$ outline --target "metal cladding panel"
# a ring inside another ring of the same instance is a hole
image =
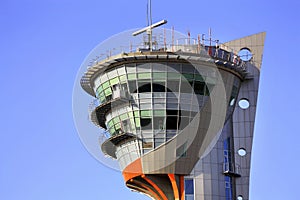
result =
[[[237,51],[244,49],[249,49],[253,56],[247,64],[247,73],[246,80],[242,81],[238,95],[235,102],[234,111],[231,118],[229,118],[224,127],[218,141],[214,146],[211,152],[199,160],[192,172],[188,177],[194,179],[196,191],[194,195],[196,200],[229,199],[237,199],[238,196],[242,196],[244,200],[249,200],[249,183],[251,160],[251,154],[254,130],[255,118],[257,103],[259,81],[263,49],[264,46],[265,32],[238,39],[223,44]],[[245,100],[250,103],[248,108],[241,108],[239,104],[239,100]],[[225,161],[229,158],[225,157],[225,152],[229,153],[230,164],[226,165]],[[227,151],[224,146],[224,145],[229,138],[230,144]],[[246,154],[245,155],[239,154],[239,150],[244,150]]]
[[[241,170],[240,171],[241,177],[236,180],[236,195],[242,195],[245,199],[249,199],[249,180],[250,174],[251,158],[252,146],[254,130],[255,116],[257,104],[258,89],[259,79],[259,69],[252,65],[249,67],[253,74],[253,79],[243,82],[241,86],[239,95],[237,100],[241,100],[246,99],[249,103],[249,108],[243,110],[237,103],[233,117],[233,129],[234,145],[233,147],[235,163],[240,166]],[[244,149],[246,152],[246,156],[240,156],[238,152],[240,149]]]
[[[235,75],[228,72],[222,71],[217,83],[212,91],[208,100],[204,104],[204,105],[200,111],[189,124],[189,125],[171,140],[166,143],[162,146],[142,156],[141,159],[144,174],[159,174],[163,173],[186,174],[184,175],[190,174],[195,165],[199,159],[209,153],[217,141],[224,126],[228,110],[228,107],[231,95]],[[176,155],[176,151],[184,144],[186,144],[186,156],[180,156]]]
[[[224,43],[224,45],[229,47],[235,51],[235,52],[239,52],[241,49],[246,48],[250,50],[253,55],[253,62],[254,62],[256,67],[260,70],[262,62],[263,51],[266,32],[262,32],[260,33],[255,34],[235,40],[234,40]]]

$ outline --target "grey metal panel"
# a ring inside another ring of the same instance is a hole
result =
[[[253,60],[255,64],[255,66],[259,69],[261,68],[263,52],[264,44],[266,33],[267,32],[263,32],[255,34],[235,40],[234,40],[224,43],[224,45],[229,47],[235,51],[236,52],[243,48],[249,48],[251,51],[253,55]]]
[[[243,195],[243,199],[249,200],[249,183],[251,159],[251,152],[253,135],[256,109],[259,80],[259,71],[261,66],[263,45],[265,33],[262,33],[225,43],[236,51],[239,51],[241,48],[248,47],[253,54],[253,60],[247,64],[248,66],[248,73],[252,78],[242,82],[239,94],[237,100],[244,98],[249,99],[250,105],[249,109],[244,110],[239,107],[237,101],[232,120],[227,123],[233,127],[225,126],[221,137],[220,137],[218,142],[213,149],[206,157],[201,159],[196,165],[191,175],[195,180],[195,200],[225,199],[224,175],[221,173],[223,169],[220,164],[222,163],[224,158],[223,151],[223,139],[230,135],[233,135],[233,143],[231,152],[233,153],[233,164],[240,167],[239,173],[241,174],[241,178],[234,178],[234,182],[232,184],[233,200],[239,195]],[[211,173],[216,173],[218,177],[212,175],[212,182],[202,177],[209,172],[202,163],[205,162],[210,162]],[[246,148],[247,153],[243,158],[237,152],[240,147]],[[219,162],[218,169],[212,166],[216,160]],[[213,159],[210,161],[206,158],[217,156],[218,159]],[[203,187],[212,187],[212,190],[207,189],[203,191]]]

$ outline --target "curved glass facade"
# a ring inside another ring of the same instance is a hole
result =
[[[119,99],[123,99],[126,103],[116,105],[112,104],[112,108],[106,115],[106,126],[111,136],[126,133],[130,133],[136,135],[142,142],[142,153],[145,153],[163,144],[169,140],[182,130],[192,121],[194,117],[209,98],[210,91],[211,93],[217,80],[214,69],[207,68],[201,68],[200,73],[192,64],[186,63],[171,62],[149,63],[135,63],[123,64],[107,70],[98,76],[94,83],[94,89],[97,97],[102,104]],[[239,79],[233,75],[230,78],[235,79],[230,99],[231,101],[236,98],[239,85]]]
[[[207,71],[204,76],[201,72],[201,74],[190,64],[168,63],[136,63],[134,64],[125,64],[117,67],[103,74],[98,78],[96,79],[94,88],[97,97],[100,101],[100,103],[104,103],[113,99],[113,94],[117,87],[123,90],[129,89],[130,93],[175,92],[178,92],[190,94],[194,91],[198,95],[202,95],[209,96],[209,91],[213,86],[215,82],[214,78],[212,72]]]

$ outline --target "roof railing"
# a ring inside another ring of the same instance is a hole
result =
[[[219,40],[206,39],[202,36],[203,37],[198,36],[198,38],[193,38],[189,37],[174,39],[167,41],[166,36],[162,35],[162,32],[152,36],[153,40],[152,41],[152,51],[178,52],[178,51],[190,53],[201,53],[201,49],[202,49],[208,46],[223,49],[226,51],[231,52],[237,55],[237,52],[233,52],[233,50],[229,47],[219,43]],[[128,45],[116,47],[106,50],[103,52],[98,54],[95,58],[91,59],[87,67],[89,68],[102,61],[110,58],[113,56],[124,53],[129,53],[138,52],[141,50],[146,51],[150,51],[150,46],[148,41],[146,37],[143,37],[143,41],[135,42],[130,41]]]

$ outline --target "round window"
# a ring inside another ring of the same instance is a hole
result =
[[[249,108],[250,104],[248,100],[249,99],[241,99],[238,104],[240,108],[245,109]]]
[[[246,62],[251,60],[253,56],[253,55],[250,50],[251,49],[245,48],[241,49],[238,53],[238,55],[241,59],[242,60]]]
[[[247,154],[246,150],[244,148],[240,148],[238,151],[238,154],[243,157],[244,156]]]

